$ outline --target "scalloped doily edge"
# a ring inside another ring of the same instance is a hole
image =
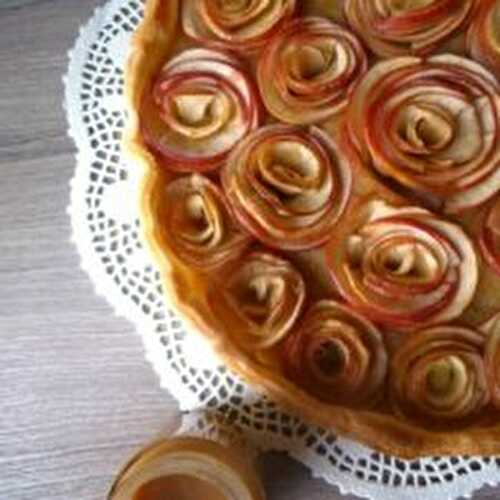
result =
[[[152,324],[147,328],[139,326],[144,322],[144,317],[138,318],[139,312],[131,313],[130,303],[124,304],[116,294],[116,286],[102,268],[102,263],[91,253],[82,250],[90,246],[88,236],[79,221],[77,215],[81,210],[82,201],[78,191],[78,178],[83,175],[90,159],[85,149],[80,147],[80,142],[83,135],[77,126],[78,120],[78,111],[70,106],[71,96],[77,89],[72,87],[74,80],[73,75],[78,74],[83,62],[83,57],[89,45],[88,39],[90,35],[98,30],[110,9],[110,3],[96,7],[88,21],[79,28],[78,35],[72,47],[67,53],[69,63],[67,72],[62,78],[64,89],[63,108],[67,118],[68,127],[67,134],[76,146],[75,158],[76,162],[76,169],[70,181],[70,199],[66,210],[71,222],[71,233],[70,242],[76,246],[80,259],[79,266],[81,270],[89,276],[95,293],[106,300],[117,317],[127,319],[134,327],[135,333],[139,335],[143,342],[145,358],[152,366],[159,380],[161,388],[169,392],[179,405],[181,412],[195,408],[197,403],[194,395],[189,402],[185,400],[187,395],[181,391],[178,395],[170,382],[172,376],[176,376],[175,371],[159,370],[161,353],[158,348],[157,341],[150,333],[155,328]]]

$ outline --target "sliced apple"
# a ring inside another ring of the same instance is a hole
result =
[[[230,261],[238,258],[251,242],[251,238],[239,230],[232,218],[226,201],[218,186],[205,177],[194,173],[192,176],[182,177],[168,183],[165,189],[164,199],[160,200],[161,210],[161,219],[157,222],[160,226],[161,234],[167,244],[178,258],[196,268],[207,271],[220,267]]]
[[[148,145],[164,166],[170,170],[185,172],[214,170],[221,165],[234,145],[259,125],[260,115],[260,101],[254,85],[244,71],[238,60],[228,54],[209,49],[189,49],[168,62],[157,78],[152,90],[145,95],[140,113],[143,135]]]
[[[285,259],[264,251],[253,251],[244,255],[226,270],[223,276],[214,277],[213,287],[208,296],[210,307],[216,318],[225,325],[225,328],[241,346],[252,351],[268,349],[282,341],[292,328],[302,309],[306,293],[304,280],[294,266]]]
[[[483,225],[480,233],[479,242],[479,246],[486,261],[495,272],[500,275],[500,198],[489,208],[483,221]]]
[[[500,190],[500,144],[497,139],[500,125],[500,85],[494,75],[477,63],[451,54],[446,54],[423,59],[404,57],[379,63],[371,69],[355,91],[348,112],[348,128],[350,139],[368,165],[389,180],[395,181],[419,200],[429,200],[429,204],[447,213],[457,213],[474,207],[486,201]]]
[[[351,27],[360,35],[371,50],[379,56],[388,58],[406,55],[425,55],[431,52],[446,39],[457,32],[470,18],[477,0],[377,0],[345,0],[345,13]]]
[[[261,55],[258,63],[257,78],[262,98],[269,112],[282,121],[294,124],[310,124],[322,121],[341,112],[346,107],[353,89],[367,68],[367,58],[361,43],[355,35],[339,25],[333,23],[326,19],[314,17],[297,18],[286,24],[283,30],[271,40]]]
[[[235,148],[222,171],[221,179],[224,190],[238,220],[248,231],[265,244],[279,249],[298,250],[315,247],[325,242],[330,236],[331,231],[343,213],[350,195],[352,177],[347,158],[343,155],[334,141],[318,128],[305,129],[282,125],[269,125],[251,134]]]
[[[467,45],[468,51],[474,59],[481,62],[488,67],[498,76],[500,76],[500,0],[482,0],[478,8],[467,35]]]
[[[348,307],[331,300],[323,300],[314,304],[306,313],[293,333],[287,339],[283,348],[283,356],[286,376],[322,401],[357,407],[371,407],[380,399],[387,369],[388,359],[382,335],[372,323]]]
[[[222,2],[218,0],[184,0],[182,7],[182,24],[186,34],[198,41],[234,51],[248,52],[257,50],[265,45],[269,40],[295,12],[296,6],[296,0],[254,0],[231,2]]]
[[[495,314],[482,325],[481,325],[480,329],[487,337],[484,355],[486,374],[490,390],[492,403],[500,410],[500,312]]]
[[[483,351],[486,337],[482,332],[467,328],[449,325],[441,325],[412,333],[407,337],[391,359],[390,381],[390,395],[395,411],[401,416],[413,420],[432,428],[451,428],[462,427],[470,423],[488,402],[490,398],[483,357]]]
[[[422,209],[410,207],[395,208],[375,199],[353,216],[349,229],[335,232],[324,250],[333,279],[343,297],[355,308],[376,322],[400,331],[407,331],[458,318],[472,301],[478,283],[478,264],[473,245],[461,228]]]

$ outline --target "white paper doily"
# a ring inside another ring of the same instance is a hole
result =
[[[159,276],[139,240],[136,204],[135,169],[121,157],[120,141],[124,118],[122,90],[124,65],[131,33],[142,16],[142,2],[138,0],[111,0],[104,7],[97,9],[90,21],[81,30],[75,46],[69,55],[69,69],[65,80],[65,99],[70,134],[78,148],[76,172],[71,185],[71,203],[69,208],[73,229],[73,239],[80,251],[82,266],[94,282],[96,290],[110,302],[118,315],[126,317],[134,323],[144,342],[148,358],[158,374],[162,386],[173,394],[185,412],[206,407],[230,417],[245,433],[248,439],[261,449],[284,450],[308,467],[314,475],[338,486],[342,492],[379,500],[445,500],[471,496],[474,491],[486,484],[497,484],[500,479],[500,457],[433,457],[411,461],[401,460],[375,452],[359,444],[308,424],[282,411],[271,401],[262,397],[217,362],[201,339],[191,332],[188,336],[182,322],[163,300]]]

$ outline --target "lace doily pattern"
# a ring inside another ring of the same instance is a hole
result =
[[[77,146],[77,168],[71,187],[71,202],[68,210],[73,226],[73,239],[80,251],[82,266],[94,282],[96,290],[112,304],[117,314],[132,321],[143,338],[147,355],[159,376],[162,386],[171,392],[185,412],[208,408],[210,412],[218,412],[239,427],[258,449],[284,450],[311,469],[313,475],[339,487],[342,492],[374,499],[412,499],[443,500],[469,496],[483,485],[496,483],[499,476],[500,457],[433,457],[409,461],[377,453],[357,443],[326,430],[309,425],[296,416],[286,413],[274,403],[256,392],[218,363],[201,337],[188,329],[163,299],[159,275],[141,243],[137,209],[137,184],[139,172],[122,157],[120,143],[124,124],[123,71],[131,34],[141,19],[143,6],[139,0],[111,0],[106,6],[97,10],[91,20],[81,30],[74,49],[70,52],[68,73],[65,79],[65,98],[70,134]],[[209,432],[213,423],[200,416],[196,422],[200,433]]]

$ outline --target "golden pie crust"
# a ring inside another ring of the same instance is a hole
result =
[[[428,430],[412,422],[391,413],[388,407],[375,411],[359,410],[323,403],[289,381],[266,363],[260,362],[239,346],[230,335],[230,324],[223,326],[214,318],[207,297],[211,286],[210,279],[180,261],[166,243],[162,227],[162,201],[165,187],[175,176],[159,165],[145,144],[141,131],[139,113],[143,96],[150,87],[152,80],[169,57],[181,48],[196,44],[187,41],[180,27],[180,2],[173,0],[147,0],[144,19],[134,37],[126,75],[126,92],[128,115],[124,147],[130,158],[144,170],[141,188],[140,213],[144,238],[161,272],[163,286],[168,299],[182,315],[209,341],[220,358],[228,367],[288,409],[299,414],[309,421],[332,429],[386,453],[408,458],[430,455],[457,454],[480,454],[487,455],[500,453],[500,418],[488,414],[479,424],[456,430]],[[500,280],[481,263],[478,291],[471,305],[459,323],[477,326],[493,314],[500,301]],[[359,204],[373,197],[382,197],[396,205],[405,204],[404,200],[387,189],[365,170],[358,173],[349,209],[354,213]],[[315,251],[301,253],[297,258],[297,264],[304,272],[306,280],[318,280],[319,289],[328,289],[329,285],[321,282],[322,263]],[[312,0],[300,3],[303,11],[336,19],[341,2]],[[456,217],[472,236],[476,236],[482,210],[476,210],[470,215]],[[323,127],[335,135],[335,121],[330,121]],[[450,48],[462,47],[463,41],[459,38],[452,41]]]

